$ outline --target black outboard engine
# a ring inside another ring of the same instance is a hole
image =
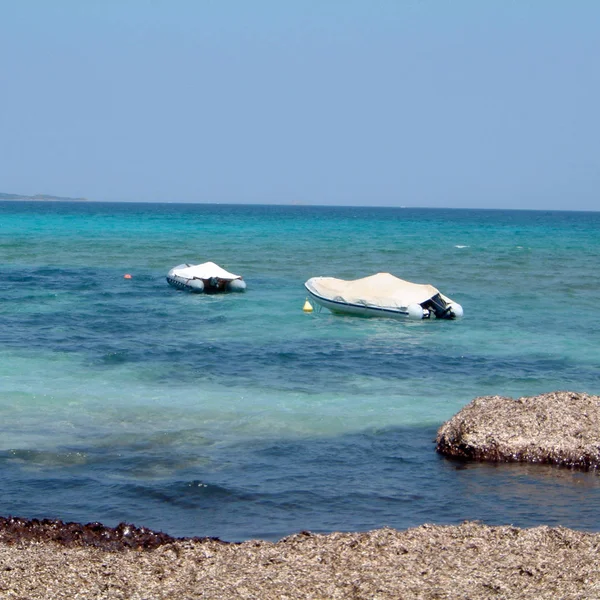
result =
[[[452,309],[452,306],[445,302],[443,298],[438,294],[421,304],[422,308],[434,313],[437,319],[454,319],[455,315]]]

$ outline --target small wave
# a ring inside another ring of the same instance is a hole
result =
[[[78,466],[87,464],[88,459],[87,454],[83,451],[52,451],[29,449],[10,449],[0,453],[0,461],[5,462],[10,462],[37,468],[68,467]]]
[[[461,249],[468,248],[470,247],[467,245],[455,245],[455,248]]]
[[[186,509],[210,508],[216,503],[229,505],[244,502],[253,502],[257,499],[254,495],[222,485],[214,484],[200,480],[186,481],[146,482],[126,483],[121,486],[121,493],[137,500],[141,498],[157,501],[175,507]]]

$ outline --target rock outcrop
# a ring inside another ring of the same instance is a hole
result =
[[[581,393],[562,391],[515,399],[498,396],[477,397],[438,430],[436,450],[446,456],[485,461],[542,463],[582,469],[600,469],[600,397]]]

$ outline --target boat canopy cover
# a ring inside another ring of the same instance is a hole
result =
[[[178,276],[188,279],[200,279],[207,280],[215,277],[224,280],[232,280],[241,279],[241,276],[229,272],[212,262],[208,262],[196,265],[183,265],[172,270],[171,275]]]
[[[393,307],[404,308],[412,304],[421,304],[440,292],[430,284],[417,284],[406,281],[387,273],[379,273],[374,275],[360,279],[348,281],[329,277],[315,277],[308,280],[305,285],[309,291],[316,295],[336,302],[385,308]]]

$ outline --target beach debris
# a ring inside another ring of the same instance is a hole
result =
[[[437,430],[436,451],[450,457],[483,461],[536,463],[555,465],[588,470],[600,468],[600,397],[577,392],[559,391],[519,399],[497,396],[477,397]]]

